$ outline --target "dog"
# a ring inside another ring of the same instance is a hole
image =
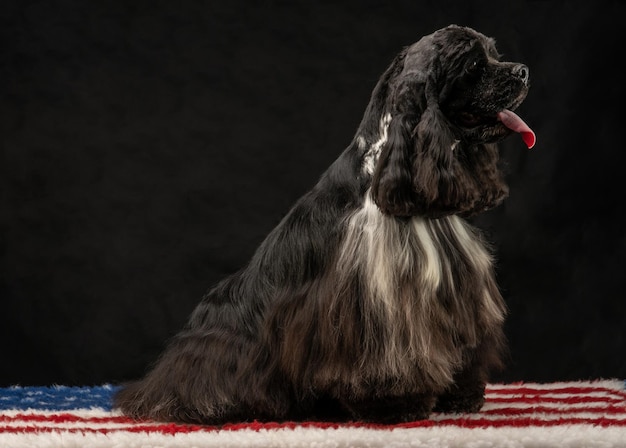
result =
[[[507,311],[495,279],[491,248],[466,218],[499,205],[508,194],[496,144],[516,131],[531,148],[536,135],[514,111],[524,100],[529,88],[529,68],[523,64],[500,61],[494,40],[470,28],[450,24],[401,50],[378,81],[352,142],[264,240],[246,266],[208,291],[191,315],[185,327],[171,341],[150,371],[140,380],[123,384],[114,397],[115,406],[131,418],[218,425],[229,422],[305,420],[395,423],[427,418],[433,412],[476,412],[483,406],[485,386],[492,371],[500,367],[506,344],[503,325]]]

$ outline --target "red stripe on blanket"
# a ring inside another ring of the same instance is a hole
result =
[[[496,386],[498,385],[488,385],[486,389],[486,393],[491,394],[504,394],[508,395],[517,394],[531,394],[535,395],[556,394],[586,394],[602,392],[626,398],[626,391],[622,391],[603,387],[566,387],[540,388],[525,386],[521,386],[517,387],[508,385]]]
[[[548,403],[576,404],[581,403],[621,403],[625,400],[618,397],[594,397],[584,396],[562,397],[550,397],[531,395],[529,396],[521,395],[514,397],[491,397],[488,402],[495,403],[523,403],[530,404],[543,402]]]
[[[479,414],[490,415],[502,415],[515,416],[527,414],[544,414],[548,415],[552,414],[557,415],[566,415],[580,413],[597,413],[603,415],[619,414],[626,415],[626,408],[623,406],[586,407],[566,408],[561,407],[555,408],[545,407],[540,405],[527,408],[518,408],[512,407],[482,410]]]

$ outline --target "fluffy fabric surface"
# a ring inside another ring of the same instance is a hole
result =
[[[354,422],[338,424],[326,422],[245,423],[220,427],[161,423],[148,420],[134,421],[112,410],[112,396],[118,388],[108,385],[93,387],[16,387],[0,389],[0,446],[5,448],[26,447],[296,447],[574,447],[626,447],[626,390],[624,380],[598,380],[587,382],[493,384],[487,385],[485,406],[479,412],[472,414],[433,414],[430,419],[393,425],[379,425]]]

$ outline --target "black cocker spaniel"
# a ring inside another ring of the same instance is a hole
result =
[[[427,418],[432,411],[471,412],[481,408],[490,370],[499,366],[505,342],[502,329],[506,308],[494,278],[491,253],[478,231],[462,219],[499,205],[509,192],[498,166],[497,142],[516,131],[531,148],[536,138],[530,128],[513,112],[525,98],[529,87],[529,68],[519,63],[501,62],[493,40],[469,28],[450,25],[403,49],[378,81],[353,141],[262,243],[246,267],[211,289],[144,379],[124,385],[115,397],[115,405],[130,417],[210,424],[251,420],[357,420],[388,423]]]

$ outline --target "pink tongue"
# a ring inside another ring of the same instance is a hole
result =
[[[520,133],[523,140],[530,150],[535,145],[536,139],[535,134],[523,120],[516,114],[508,109],[504,109],[497,114],[498,119],[501,121],[503,125],[515,132]]]

